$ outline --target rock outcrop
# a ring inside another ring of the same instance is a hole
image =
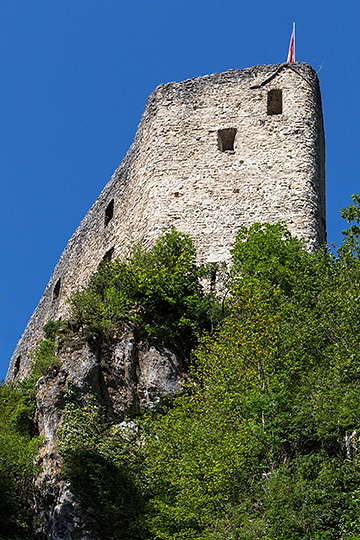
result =
[[[38,509],[42,523],[41,528],[46,538],[53,540],[95,540],[100,539],[92,509],[84,508],[71,491],[70,485],[61,478],[62,459],[58,451],[57,431],[62,419],[65,403],[64,397],[69,387],[80,398],[86,400],[91,394],[104,409],[108,417],[116,424],[125,424],[124,417],[130,418],[143,410],[152,410],[163,396],[168,396],[179,392],[183,378],[182,362],[171,350],[164,347],[137,340],[131,328],[127,328],[117,342],[95,352],[86,345],[77,350],[67,349],[60,354],[60,369],[56,369],[41,377],[37,384],[37,419],[40,433],[45,438],[38,459],[42,471],[37,480],[41,493],[41,508]]]

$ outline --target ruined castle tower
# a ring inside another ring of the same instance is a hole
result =
[[[66,298],[87,281],[101,260],[122,256],[131,245],[138,242],[151,243],[165,226],[175,226],[178,230],[192,234],[201,261],[227,261],[236,234],[241,225],[249,226],[256,222],[285,221],[292,234],[304,238],[308,249],[312,251],[325,241],[325,204],[324,137],[320,91],[317,76],[308,64],[290,63],[227,71],[176,83],[161,85],[150,95],[133,143],[123,161],[79,226],[66,247],[11,359],[7,381],[26,374],[29,362],[28,355],[42,336],[42,327],[48,320],[66,316],[68,308]]]

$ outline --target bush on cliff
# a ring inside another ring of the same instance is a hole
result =
[[[34,419],[36,403],[35,379],[27,379],[19,383],[6,385],[2,383],[0,387],[0,539],[34,539],[34,510],[36,495],[36,490],[34,486],[34,477],[36,470],[34,463],[40,441]]]
[[[163,233],[151,248],[147,250],[139,245],[135,247],[127,260],[101,263],[97,272],[92,275],[88,286],[79,291],[71,298],[72,314],[72,324],[77,328],[82,328],[90,336],[98,336],[100,340],[114,338],[124,321],[133,323],[138,330],[150,339],[156,339],[165,344],[174,347],[183,354],[187,355],[196,342],[198,333],[210,327],[212,318],[216,317],[216,304],[211,294],[205,294],[201,285],[201,279],[204,275],[204,269],[195,264],[195,249],[189,236],[172,229]]]
[[[31,374],[22,380],[8,384],[0,383],[0,539],[14,540],[27,539],[33,540],[39,537],[36,531],[38,517],[35,510],[37,499],[40,495],[35,487],[34,480],[40,469],[34,464],[41,440],[38,431],[36,420],[36,382],[40,376],[57,366],[57,358],[55,352],[55,336],[59,323],[50,322],[44,328],[44,339],[40,341],[31,361]]]

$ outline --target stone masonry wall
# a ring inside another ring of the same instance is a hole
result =
[[[67,316],[67,297],[85,283],[103,258],[123,256],[132,244],[137,242],[152,243],[164,227],[172,226],[191,235],[195,242],[200,260],[209,261],[228,260],[235,236],[240,226],[261,222],[285,221],[293,234],[304,238],[308,249],[312,251],[326,240],[325,223],[325,168],[323,124],[320,93],[317,76],[308,64],[292,63],[233,70],[176,83],[161,85],[150,95],[133,143],[123,161],[68,243],[11,359],[7,380],[26,375],[29,363],[28,356],[42,336],[42,327],[49,320]]]

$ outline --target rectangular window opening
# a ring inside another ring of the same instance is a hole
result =
[[[218,146],[219,150],[223,152],[230,151],[234,151],[234,144],[235,136],[237,131],[236,128],[228,128],[224,129],[219,129],[218,132]]]
[[[13,373],[14,378],[17,377],[18,374],[20,369],[21,355],[17,357],[15,363]]]
[[[269,115],[273,115],[282,114],[282,90],[278,89],[273,89],[268,92],[267,97],[267,114]]]

